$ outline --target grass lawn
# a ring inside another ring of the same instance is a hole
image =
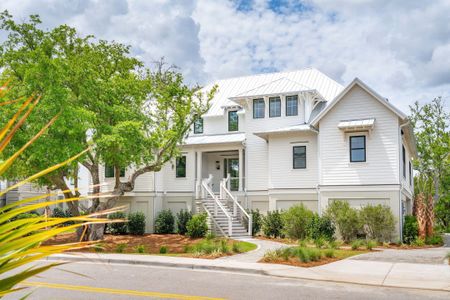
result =
[[[153,254],[205,258],[214,258],[247,252],[258,248],[255,244],[247,242],[221,238],[207,239],[191,239],[185,236],[177,234],[148,234],[140,236],[130,235],[116,235],[106,234],[103,240],[98,243],[95,247],[77,250],[77,252],[121,253],[127,254]],[[46,244],[58,244],[76,242],[76,233],[64,233],[48,241]]]
[[[265,263],[283,264],[303,267],[310,267],[317,266],[329,263],[350,257],[352,256],[369,252],[368,250],[335,249],[324,249],[307,246],[302,247],[300,246],[294,246],[292,247],[288,247],[266,252],[264,257],[259,261]]]

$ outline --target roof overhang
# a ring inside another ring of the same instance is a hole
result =
[[[231,133],[227,134],[205,135],[192,135],[185,139],[183,146],[207,145],[224,144],[242,144],[245,140],[245,133]]]
[[[262,132],[258,132],[252,133],[255,135],[266,140],[266,142],[269,138],[271,136],[283,134],[292,133],[311,132],[318,133],[318,130],[309,124],[301,124],[299,125],[295,125],[267,131]]]
[[[341,130],[345,132],[364,131],[370,131],[373,129],[375,122],[375,118],[367,118],[369,119],[348,120],[344,120],[339,122],[338,127]]]

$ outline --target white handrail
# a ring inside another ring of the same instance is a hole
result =
[[[213,221],[217,228],[219,228],[220,232],[224,235],[222,236],[226,236],[225,232],[223,230],[219,224],[218,224],[216,220],[209,211],[203,203],[202,204],[202,205],[204,209],[208,215],[211,220]]]
[[[230,178],[230,174],[228,174],[227,178],[223,179],[220,185],[220,194],[222,199],[223,199],[227,198],[224,196],[228,195],[231,199],[233,202],[233,215],[236,216],[236,208],[237,206],[246,217],[247,217],[248,221],[248,233],[251,237],[252,233],[252,215],[246,212],[246,211],[239,203],[236,198],[232,195],[230,191],[227,187],[227,182],[228,182]]]
[[[221,209],[227,218],[228,220],[228,235],[231,236],[232,234],[232,218],[227,211],[223,205],[219,200],[215,194],[213,192],[208,185],[208,181],[206,180],[205,179],[202,183],[202,186],[205,191],[212,197],[215,202],[215,215],[217,215],[217,206]]]

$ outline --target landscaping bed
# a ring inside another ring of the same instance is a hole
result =
[[[256,249],[256,245],[248,242],[219,238],[200,238],[194,239],[178,234],[156,234],[134,235],[119,235],[105,234],[104,239],[94,247],[76,250],[78,252],[120,253],[174,255],[203,258],[214,258],[246,252]],[[76,233],[68,233],[59,235],[45,243],[45,245],[77,242]]]

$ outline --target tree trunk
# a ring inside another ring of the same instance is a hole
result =
[[[425,239],[426,235],[427,214],[427,211],[425,203],[425,197],[423,193],[419,193],[416,197],[415,201],[416,203],[416,215],[418,226],[418,232],[419,238],[424,239]]]
[[[426,236],[429,237],[433,236],[434,218],[434,204],[433,197],[430,195],[429,195],[427,203],[426,212],[426,216],[427,220],[426,225]]]

